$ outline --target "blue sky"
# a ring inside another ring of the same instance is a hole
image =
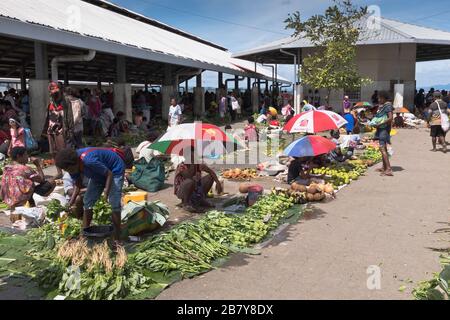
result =
[[[332,0],[183,0],[110,0],[111,2],[183,30],[228,48],[232,52],[237,52],[291,35],[290,31],[284,29],[284,21],[288,14],[297,10],[306,18],[314,14],[321,13],[331,4]],[[354,0],[355,4],[363,6],[375,5],[379,6],[383,17],[450,31],[450,4],[448,0],[433,0],[429,1],[409,0]],[[450,59],[445,61],[418,63],[416,70],[418,86],[428,86],[450,83]],[[204,75],[205,86],[216,84],[217,75],[210,73]],[[280,75],[292,79],[292,68],[281,68]]]

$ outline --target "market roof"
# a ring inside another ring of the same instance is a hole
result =
[[[3,0],[0,9],[0,37],[5,36],[5,44],[11,39],[37,40],[57,46],[83,50],[92,49],[105,54],[126,56],[131,58],[175,65],[183,67],[215,71],[244,76],[252,76],[272,79],[272,71],[259,65],[254,73],[254,64],[244,60],[232,58],[230,53],[225,48],[180,30],[102,0]],[[289,82],[281,77],[280,81]]]
[[[384,18],[374,19],[375,18],[364,17],[358,23],[362,28],[360,39],[356,45],[361,46],[366,45],[387,44],[408,43],[417,44],[417,61],[426,61],[446,59],[450,59],[450,32],[424,27],[406,23]],[[232,57],[267,63],[282,63],[293,64],[293,59],[291,56],[280,53],[280,49],[296,53],[303,48],[310,48],[314,46],[309,39],[301,35],[297,37],[288,37],[249,50],[234,54]]]

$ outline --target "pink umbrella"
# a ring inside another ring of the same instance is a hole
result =
[[[331,111],[321,110],[312,110],[300,114],[295,116],[285,125],[284,130],[290,133],[312,133],[314,134],[320,132],[332,130],[336,130],[348,123],[343,117],[336,113]]]

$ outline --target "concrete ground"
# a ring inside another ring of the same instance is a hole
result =
[[[410,291],[418,281],[430,278],[432,273],[439,270],[437,249],[449,247],[449,204],[446,192],[450,178],[450,171],[446,169],[450,154],[431,153],[429,133],[426,129],[414,130],[401,130],[394,140],[395,155],[392,160],[396,177],[381,177],[371,168],[367,175],[341,191],[335,201],[316,205],[315,213],[307,214],[301,222],[284,230],[258,256],[234,255],[225,266],[196,278],[176,283],[161,294],[157,299],[411,299]],[[173,195],[173,172],[164,190],[149,195],[148,200],[159,200],[168,205],[172,212],[166,227],[197,216],[186,212],[176,207],[179,202]],[[380,271],[380,290],[368,290],[367,280],[374,270],[372,266],[378,266]],[[267,188],[280,185],[271,178],[267,177],[254,180]],[[231,195],[237,192],[239,183],[225,181],[225,191]],[[9,219],[0,213],[0,226],[8,226]],[[10,291],[3,293],[10,298],[14,294]],[[400,286],[407,286],[405,291],[399,292]]]
[[[287,229],[257,256],[236,255],[223,267],[196,278],[176,283],[161,294],[157,299],[411,299],[411,290],[418,281],[430,278],[433,272],[440,270],[438,262],[439,249],[449,248],[449,205],[447,192],[450,179],[449,162],[450,154],[429,152],[431,145],[428,129],[401,130],[394,140],[395,155],[392,160],[395,177],[382,177],[372,169],[362,178],[341,191],[335,201],[317,205],[317,209],[298,224]],[[407,289],[399,290],[403,285]],[[379,270],[380,278],[376,277]]]

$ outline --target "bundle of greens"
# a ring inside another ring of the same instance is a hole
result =
[[[72,299],[108,300],[124,298],[128,296],[138,294],[146,290],[155,282],[144,276],[137,268],[133,268],[128,262],[127,255],[123,247],[117,247],[116,252],[112,252],[105,240],[102,244],[97,244],[90,247],[85,240],[73,240],[64,242],[59,248],[57,254],[57,258],[52,265],[42,272],[38,278],[42,287],[47,288],[57,287],[58,294],[64,295]]]
[[[60,201],[56,199],[52,199],[47,205],[47,207],[46,216],[52,221],[56,221],[60,218],[60,214],[66,210],[66,208],[65,207],[61,205]]]
[[[440,273],[435,273],[432,279],[430,280],[420,282],[416,288],[414,289],[412,293],[416,300],[450,300],[450,252],[441,256],[440,263],[443,269]]]
[[[110,224],[111,220],[112,208],[108,201],[103,196],[102,198],[98,200],[94,206],[93,211],[93,222],[98,225],[103,225]]]
[[[246,248],[253,244],[258,243],[268,235],[269,231],[278,227],[280,219],[287,215],[287,209],[293,205],[293,199],[276,195],[270,195],[262,198],[253,206],[248,209],[245,214],[229,216],[221,212],[215,211],[211,212],[195,224],[187,223],[178,226],[166,233],[158,235],[142,243],[136,248],[136,252],[132,257],[133,263],[155,272],[164,272],[179,271],[184,275],[195,274],[206,271],[212,268],[212,262],[216,259],[227,256],[235,248]]]

